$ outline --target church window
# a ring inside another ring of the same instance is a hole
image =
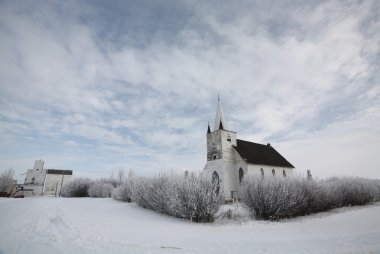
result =
[[[286,172],[287,171],[283,170],[283,177],[286,177]]]
[[[212,175],[212,184],[216,184],[216,193],[219,193],[220,188],[219,184],[220,182],[218,174],[215,170]]]
[[[260,169],[261,175],[263,178],[264,176],[264,172],[263,168]]]
[[[242,168],[240,168],[239,171],[239,182],[241,185],[244,175],[244,173]]]
[[[229,134],[227,137],[227,141],[231,142],[231,138]]]
[[[275,176],[276,172],[275,173],[275,169],[272,169],[272,175]]]
[[[215,184],[219,184],[219,177],[217,172],[215,170],[212,175],[212,183]]]

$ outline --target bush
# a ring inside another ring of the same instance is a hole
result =
[[[120,184],[119,181],[111,176],[110,178],[102,178],[99,180],[98,181],[103,183],[104,184],[109,184],[113,186],[113,188],[115,188]]]
[[[0,192],[3,192],[7,194],[7,195],[10,194],[11,189],[13,184],[14,184],[14,180],[13,177],[14,173],[13,169],[9,169],[7,170],[6,170],[0,174]],[[3,195],[5,195],[4,193]]]
[[[329,194],[330,199],[334,202],[331,206],[336,207],[348,206],[363,205],[380,200],[380,181],[362,178],[352,178],[347,177],[343,178],[331,178],[325,181]]]
[[[100,198],[104,198],[111,197],[111,194],[114,189],[114,187],[111,183],[100,180],[101,181],[96,181],[92,183],[91,184],[88,190],[88,193],[90,197]]]
[[[91,184],[91,180],[87,178],[78,178],[71,181],[63,186],[61,191],[61,195],[64,197],[88,197],[89,195],[88,191]]]
[[[200,176],[191,175],[187,176],[171,174],[164,174],[157,177],[151,178],[140,178],[136,181],[135,190],[132,198],[136,203],[145,208],[151,209],[162,213],[181,218],[185,218],[195,222],[212,222],[214,219],[214,215],[220,206],[222,201],[222,197],[217,191],[217,186],[211,183],[211,181]]]
[[[326,181],[310,180],[298,177],[292,178],[245,178],[240,189],[240,197],[242,202],[249,207],[251,213],[256,219],[271,220],[276,220],[309,214],[324,211],[338,207],[356,205],[363,205],[380,200],[380,181],[360,178],[332,178]]]
[[[129,178],[127,179],[122,181],[119,186],[112,191],[112,198],[113,198],[120,201],[127,202],[132,202],[133,191],[134,187],[134,180],[133,178]]]

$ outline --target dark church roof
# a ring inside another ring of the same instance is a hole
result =
[[[294,168],[294,166],[290,163],[279,153],[271,146],[269,144],[267,145],[260,144],[246,141],[237,139],[237,146],[234,146],[234,148],[238,153],[247,163],[254,164],[258,164],[275,166],[286,167],[290,167]]]

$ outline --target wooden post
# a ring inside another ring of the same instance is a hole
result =
[[[58,180],[56,183],[55,196],[56,198],[58,184]]]
[[[62,169],[62,175],[61,184],[60,188],[59,197],[61,196],[61,192],[63,183],[64,176],[64,172]]]

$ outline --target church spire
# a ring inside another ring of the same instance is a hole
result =
[[[219,128],[220,130],[224,130],[223,126],[222,121],[220,121]]]
[[[211,131],[209,123],[208,122],[208,127],[207,132],[208,134],[212,132]]]
[[[220,129],[221,126],[223,130],[228,130],[227,124],[225,119],[221,103],[220,98],[218,93],[218,99],[216,115],[215,120],[214,127],[214,131]]]

